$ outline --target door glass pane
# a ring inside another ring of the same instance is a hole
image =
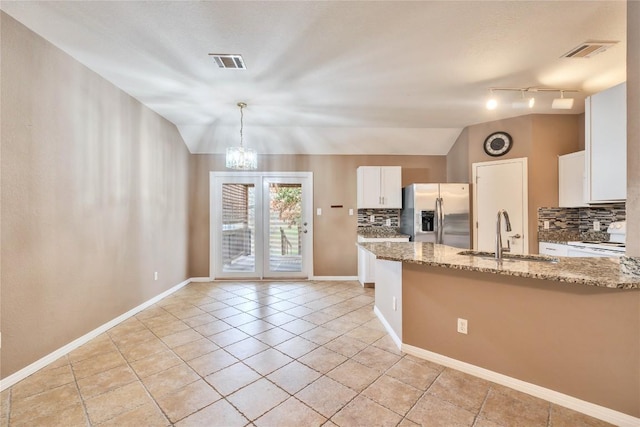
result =
[[[302,272],[302,234],[305,227],[301,222],[302,214],[302,184],[269,183],[269,239],[268,243],[269,267],[269,272]]]
[[[222,250],[223,272],[256,272],[255,257],[255,188],[254,184],[222,184]]]

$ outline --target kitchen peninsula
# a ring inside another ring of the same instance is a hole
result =
[[[560,258],[555,262],[510,258],[499,261],[491,258],[460,254],[462,249],[427,243],[369,243],[360,245],[376,256],[375,311],[403,351],[487,378],[621,425],[634,425],[640,416],[640,275],[626,272],[618,259],[604,258]],[[457,332],[457,319],[466,319],[468,326],[467,334]]]

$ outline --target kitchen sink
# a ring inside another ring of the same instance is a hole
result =
[[[557,258],[541,255],[526,255],[503,253],[502,260],[513,261],[530,261],[541,262],[556,263],[560,260]],[[495,259],[495,253],[492,252],[468,250],[459,252],[458,255],[468,255],[491,259]]]

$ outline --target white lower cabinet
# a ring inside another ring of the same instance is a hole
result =
[[[362,247],[358,246],[358,281],[365,287],[372,287],[376,281],[375,272],[376,258],[373,254]],[[409,237],[384,238],[366,238],[358,235],[358,242],[361,243],[390,242],[409,242]]]
[[[568,252],[569,246],[565,244],[544,242],[539,242],[539,254],[543,255],[558,256],[568,256]]]
[[[364,286],[371,285],[375,282],[375,263],[376,257],[372,253],[361,247],[358,247],[358,279],[360,283]]]

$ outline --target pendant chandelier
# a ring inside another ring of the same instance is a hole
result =
[[[242,170],[255,170],[257,167],[257,153],[254,149],[248,148],[244,148],[243,143],[243,110],[247,105],[246,103],[240,102],[237,104],[240,109],[240,146],[228,147],[226,150],[226,167],[231,169]]]

